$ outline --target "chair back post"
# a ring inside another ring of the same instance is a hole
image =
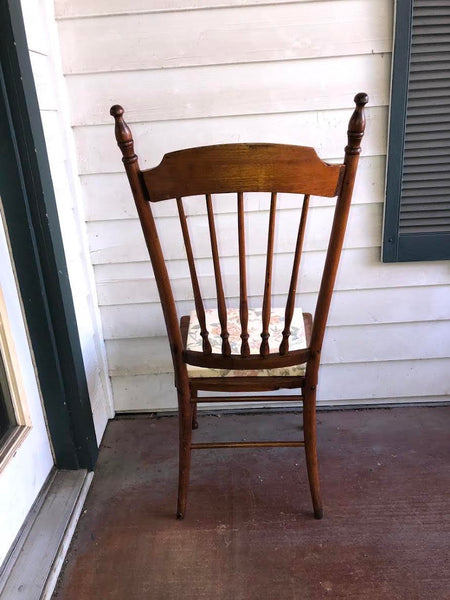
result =
[[[175,384],[178,389],[188,390],[188,379],[186,367],[182,358],[183,346],[175,303],[153,215],[150,206],[148,195],[142,179],[137,156],[134,151],[134,143],[131,131],[123,118],[124,110],[120,105],[113,105],[110,110],[110,114],[115,118],[115,137],[123,156],[123,161],[135,202],[154,272],[168,334],[175,372]]]
[[[350,119],[347,133],[348,137],[348,144],[345,149],[345,172],[340,192],[337,200],[331,232],[314,319],[310,345],[311,357],[307,364],[305,387],[314,390],[317,384],[317,380],[321,349],[339,262],[342,249],[352,196],[355,177],[361,150],[360,145],[364,134],[366,121],[364,108],[368,101],[368,96],[364,93],[360,93],[355,96],[354,100],[356,107]]]

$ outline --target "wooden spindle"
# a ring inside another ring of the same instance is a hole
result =
[[[298,233],[295,250],[293,265],[290,284],[285,312],[285,320],[283,334],[282,333],[283,338],[279,350],[280,354],[283,355],[287,353],[289,349],[289,337],[291,333],[290,329],[295,307],[295,300],[300,262],[303,244],[310,196],[305,194],[303,203]]]
[[[269,353],[269,327],[271,312],[271,295],[272,273],[275,224],[276,207],[277,197],[276,192],[272,192],[270,209],[268,235],[266,267],[262,313],[262,331],[261,335],[262,341],[260,348],[260,354],[266,357]]]
[[[250,356],[250,349],[248,341],[249,337],[248,330],[248,307],[247,290],[246,267],[245,235],[244,212],[244,200],[242,192],[238,192],[238,231],[239,253],[239,265],[240,287],[240,310],[241,336],[241,356],[246,357]]]
[[[227,330],[227,315],[225,297],[223,287],[218,250],[217,240],[211,194],[206,194],[206,201],[212,254],[215,277],[219,320],[221,327],[222,349],[222,355],[225,357],[231,355],[231,350],[229,342],[229,334]]]
[[[202,340],[202,349],[205,354],[211,354],[212,350],[208,337],[208,331],[206,325],[206,317],[198,280],[189,232],[186,216],[185,215],[183,203],[181,198],[177,198],[177,205],[181,228],[188,261],[189,270],[193,289],[195,306],[200,328]]]

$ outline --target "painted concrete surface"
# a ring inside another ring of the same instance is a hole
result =
[[[187,515],[183,522],[175,520],[177,456],[177,421],[175,417],[136,417],[110,421],[102,446],[97,472],[53,599],[62,600],[105,598],[112,600],[230,599],[249,600],[289,599],[450,600],[450,407],[405,408],[323,412],[319,414],[319,450],[325,512],[322,522],[313,519],[302,449],[215,450],[194,452]],[[195,440],[299,439],[301,414],[280,413],[276,414],[201,416]]]

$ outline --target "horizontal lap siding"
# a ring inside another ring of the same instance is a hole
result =
[[[427,268],[418,269],[411,264],[407,267],[393,265],[391,270],[387,274],[379,260],[379,248],[344,249],[336,282],[336,291],[349,290],[413,288],[441,285],[445,287],[448,283],[448,264],[444,261],[436,264],[437,268],[431,272]],[[156,283],[147,262],[101,264],[95,266],[96,278],[98,286],[100,305],[140,303],[150,301],[156,295]],[[301,289],[303,293],[310,293],[318,290],[324,257],[324,252],[309,252],[303,257],[302,268],[302,282]],[[168,273],[181,300],[191,297],[192,292],[186,280],[187,276],[186,261],[168,261]],[[199,260],[197,264],[197,272],[202,278],[205,294],[212,285],[212,269],[210,260]],[[225,284],[232,290],[236,286],[234,265],[235,259],[222,260],[222,271]],[[264,256],[255,256],[248,259],[249,281],[253,282],[256,273],[256,283],[258,279],[259,268],[264,262]],[[274,261],[276,278],[279,271],[285,271],[292,262],[292,254],[276,255]],[[434,315],[430,314],[429,318],[433,319]],[[355,278],[355,271],[359,276]]]
[[[152,0],[151,5],[149,0],[127,0],[126,4],[123,0],[97,0],[93,3],[92,0],[55,0],[55,10],[57,18],[62,19],[66,19],[75,17],[104,16],[108,16],[114,14],[118,15],[140,13],[147,13],[214,8],[222,7],[241,6],[248,6],[273,4],[273,1],[267,0]],[[292,0],[276,0],[279,4],[292,2]],[[298,2],[309,2],[312,0],[298,0]]]
[[[359,325],[357,332],[361,339],[361,346],[356,349],[347,327],[332,327],[327,331],[323,360],[323,365],[335,365],[346,364],[347,368],[353,364],[365,363],[370,364],[383,362],[410,361],[417,360],[415,347],[419,342],[428,359],[446,359],[450,352],[450,320],[431,323],[425,322]],[[130,377],[134,375],[166,374],[171,372],[171,357],[165,337],[142,338],[109,340],[107,344],[110,360],[110,370],[113,377]]]
[[[130,188],[126,175],[122,172],[116,173],[105,173],[82,175],[81,180],[84,194],[85,212],[88,222],[113,220],[136,219],[136,210],[134,204],[130,199]],[[358,177],[355,183],[354,198],[353,204],[383,202],[385,160],[384,156],[364,156],[360,158]],[[177,211],[176,204],[171,202],[161,202],[154,206],[155,215],[159,217],[177,217]],[[188,208],[190,214],[204,213],[204,198],[199,203],[198,198],[185,199],[185,204]],[[223,202],[217,202],[215,208],[218,213],[231,212],[230,206],[234,206],[235,196],[226,195]],[[250,211],[259,210],[261,205],[260,195],[248,194],[246,198],[246,209]],[[283,195],[280,199],[283,207],[298,207],[299,198],[291,195]],[[312,198],[311,202],[316,206],[329,206],[334,204],[334,199],[324,198]],[[367,177],[373,178],[372,185],[366,186]]]
[[[314,111],[259,115],[244,115],[232,117],[216,117],[197,119],[185,119],[131,124],[137,152],[140,156],[140,165],[142,169],[153,167],[158,164],[165,153],[192,146],[246,141],[251,142],[267,142],[295,144],[301,139],[302,145],[314,146],[319,156],[325,160],[342,161],[349,115],[354,102],[350,101],[348,109]],[[121,172],[122,165],[118,149],[111,141],[111,125],[75,127],[75,137],[78,148],[80,174],[109,173]],[[386,145],[387,111],[386,107],[372,107],[367,110],[367,130],[364,149],[365,156],[374,156],[385,155]]]
[[[92,261],[96,264],[115,262],[141,261],[147,258],[145,245],[141,243],[140,225],[138,221],[129,219],[122,221],[100,221],[89,224],[88,229],[91,240]],[[355,248],[380,246],[379,224],[382,212],[382,204],[354,205],[350,220],[346,248]],[[310,210],[308,227],[311,233],[305,241],[304,252],[326,250],[334,211],[333,207],[323,207]],[[161,242],[167,259],[172,260],[184,258],[184,248],[176,219],[166,218],[158,221]],[[267,211],[253,213],[249,219],[246,244],[249,253],[260,255],[266,252],[267,241],[264,235],[267,229]],[[279,252],[292,252],[294,247],[294,237],[298,228],[299,210],[284,210],[278,214],[277,224],[279,231],[277,247]],[[222,235],[218,238],[222,257],[237,256],[236,215],[216,215],[216,224]],[[193,239],[193,245],[195,256],[200,259],[210,256],[210,242],[208,238],[207,220],[200,216],[190,218],[192,229],[197,233]]]
[[[450,369],[450,359],[444,359],[425,360],[419,359],[413,360],[370,363],[345,363],[333,365],[324,365],[321,374],[320,394],[319,405],[378,404],[388,404],[394,402],[401,402],[448,401],[450,390],[448,377],[443,379],[442,373]],[[112,383],[117,411],[133,411],[174,409],[177,405],[175,389],[173,385],[173,374],[161,374],[156,376],[142,375],[135,375],[131,377],[112,377]]]
[[[390,71],[390,55],[372,54],[341,57],[342,71],[335,70],[335,58],[327,58],[265,62],[261,63],[203,66],[186,69],[181,68],[74,75],[66,78],[71,97],[90,96],[89,104],[81,103],[74,107],[73,124],[79,126],[103,123],[110,125],[109,107],[116,102],[119,88],[121,103],[127,107],[127,121],[132,122],[202,118],[207,110],[207,117],[292,112],[326,110],[330,105],[326,90],[333,89],[333,109],[348,109],[353,100],[353,88],[368,89],[374,85],[381,91],[370,96],[371,106],[385,106],[388,100],[385,93]],[[141,93],[137,98],[135,92],[138,87]]]
[[[141,0],[113,1],[57,0],[56,7],[66,80],[72,104],[72,122],[77,147],[88,232],[117,410],[158,410],[176,406],[170,360],[155,283],[113,133],[108,107],[117,102],[123,105],[132,128],[142,169],[157,165],[166,152],[191,146],[246,141],[313,145],[324,160],[342,161],[353,96],[358,91],[368,91],[367,128],[349,225],[326,337],[319,400],[328,403],[439,399],[446,395],[450,331],[450,278],[447,263],[382,265],[380,255],[392,32],[393,0],[339,0],[283,2],[216,0],[158,0],[150,4]],[[332,210],[331,200],[313,198],[301,277],[300,306],[311,311],[320,280]],[[191,309],[192,297],[175,209],[167,202],[155,207],[162,239],[169,256],[169,272],[178,295],[180,314]],[[284,301],[298,214],[298,197],[282,197],[278,225],[280,248],[275,260],[274,304]],[[236,199],[230,195],[214,202],[224,232],[219,240],[226,256],[223,263],[225,287],[237,305],[235,216],[231,214]],[[260,305],[265,238],[248,230],[249,303]],[[199,258],[198,269],[207,305],[213,301],[213,280],[207,237],[197,235],[194,245]],[[246,203],[258,227],[266,230],[268,201],[251,194]],[[187,203],[190,214],[189,222],[204,231],[204,203],[192,198]]]
[[[422,321],[426,322],[430,321],[450,319],[450,308],[446,296],[445,286],[428,286],[419,288],[408,288],[349,291],[336,291],[329,319],[329,327],[357,326],[368,324],[379,324]],[[164,334],[164,324],[162,320],[162,312],[158,302],[115,305],[103,305],[102,310],[105,335],[109,338],[126,338],[129,333],[135,338],[140,337],[160,336]],[[298,303],[306,312],[312,312],[314,308],[315,293],[299,294]],[[191,310],[192,298],[189,302],[184,301],[178,302],[180,314],[185,314]],[[258,298],[249,297],[249,305],[261,306],[262,292]],[[280,306],[281,302],[276,302],[282,298],[274,295],[273,306]],[[239,306],[238,297],[234,296],[234,307]],[[354,331],[351,337],[358,334]],[[208,303],[213,307],[213,301]]]
[[[63,52],[63,67],[66,73],[126,71],[214,64],[227,64],[340,56],[379,52],[391,52],[390,0],[340,0],[309,3],[298,2],[260,6],[249,6],[164,13],[129,14],[59,21]],[[347,30],[340,31],[339,23]]]

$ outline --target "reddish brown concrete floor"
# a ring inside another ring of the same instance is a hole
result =
[[[169,600],[173,599],[238,600],[314,600],[323,598],[369,600],[450,600],[450,407],[327,412],[319,413],[320,455],[325,514],[323,521],[313,520],[302,449],[221,450],[197,451],[194,455],[187,518],[181,522],[175,520],[177,419],[173,418],[150,418],[118,419],[108,424],[95,477],[53,599],[61,600]],[[279,414],[201,417],[197,440],[215,436],[220,439],[289,439],[299,435],[299,415]]]

